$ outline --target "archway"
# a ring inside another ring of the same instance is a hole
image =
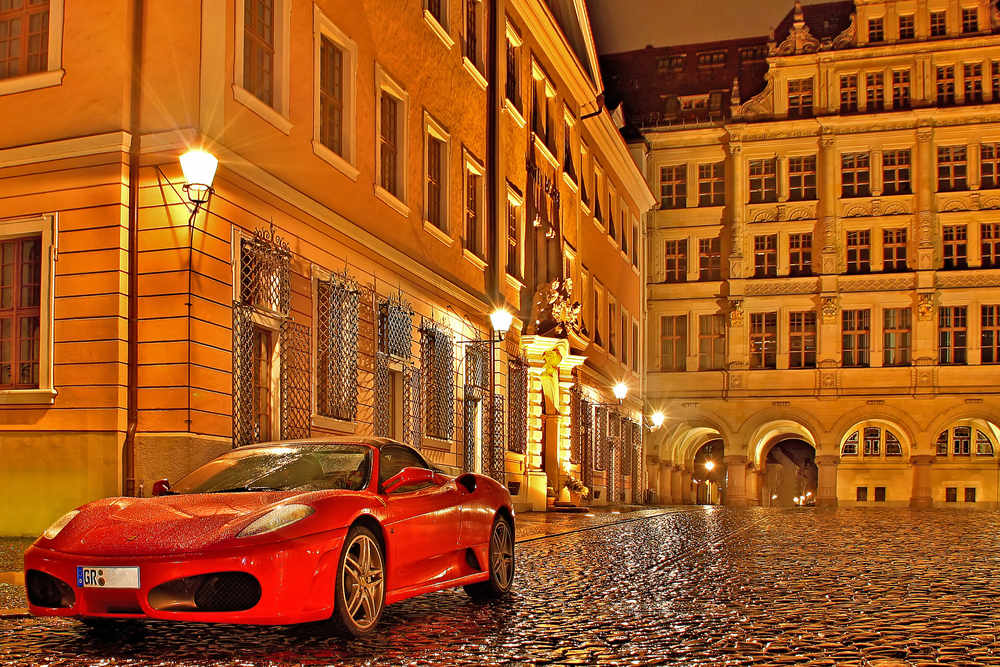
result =
[[[762,506],[779,507],[789,507],[815,504],[818,487],[818,468],[815,462],[815,447],[797,435],[783,435],[772,438],[763,450],[758,468],[760,501]]]
[[[693,500],[695,504],[712,505],[721,504],[721,493],[725,480],[725,468],[722,464],[724,445],[722,438],[712,438],[699,447],[695,453],[693,461]]]

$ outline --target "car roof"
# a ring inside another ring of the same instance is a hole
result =
[[[410,446],[388,438],[378,437],[326,436],[328,437],[315,437],[311,438],[279,440],[243,445],[234,449],[244,449],[288,445],[327,445],[332,444],[355,445],[365,445],[380,449],[386,445],[394,445],[414,449]]]

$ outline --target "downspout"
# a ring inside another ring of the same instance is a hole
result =
[[[487,186],[488,194],[487,211],[489,211],[487,223],[487,235],[490,269],[487,273],[486,294],[492,306],[499,306],[501,270],[500,260],[499,225],[506,220],[500,213],[500,207],[504,200],[500,191],[501,183],[500,174],[501,168],[499,144],[500,104],[500,60],[498,56],[500,32],[498,26],[503,14],[499,6],[503,0],[491,0],[487,4],[489,13],[488,22],[488,44],[487,66],[490,76],[490,83],[487,88],[487,101],[488,107],[486,135],[487,151]]]
[[[127,428],[123,456],[123,471],[124,475],[123,496],[136,496],[135,461],[135,442],[138,419],[138,308],[137,286],[138,280],[138,223],[141,132],[140,112],[141,94],[144,0],[133,0],[131,84],[129,114],[129,130],[131,137],[129,153],[128,212],[129,217],[128,234],[128,327],[127,356]]]

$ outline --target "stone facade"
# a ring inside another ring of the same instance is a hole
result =
[[[605,76],[624,105],[626,128],[661,207],[649,216],[647,399],[667,416],[648,458],[662,498],[688,492],[696,454],[706,442],[722,439],[725,450],[725,502],[735,505],[768,503],[767,460],[773,446],[792,439],[812,446],[818,477],[811,491],[819,504],[998,504],[1000,413],[997,317],[1000,313],[1000,179],[996,176],[1000,128],[1000,18],[991,2],[859,0],[793,8],[774,33],[762,38],[614,54],[602,59]]]

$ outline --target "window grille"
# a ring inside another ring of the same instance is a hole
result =
[[[581,398],[581,405],[580,409],[581,419],[581,457],[582,483],[590,489],[593,489],[594,452],[593,443],[594,424],[593,421],[594,412],[591,402]]]
[[[504,424],[504,399],[501,394],[493,393],[492,408],[488,413],[486,428],[487,450],[489,454],[489,463],[483,468],[489,476],[502,484],[505,482],[506,462]]]
[[[250,307],[237,303],[233,307],[232,396],[233,403],[232,426],[234,447],[250,444],[256,440],[255,420],[253,419],[254,407],[254,345],[253,326]]]
[[[452,337],[442,328],[426,318],[421,325],[421,351],[422,369],[425,376],[424,384],[425,392],[424,397],[426,432],[429,436],[446,440],[453,438],[454,428],[454,400],[455,396],[454,343]]]
[[[528,383],[528,364],[523,358],[512,356],[508,362],[508,447],[510,451],[523,454],[527,452],[527,415],[528,401],[527,397]]]
[[[644,477],[645,463],[642,447],[643,433],[642,426],[637,422],[632,422],[632,441],[631,474],[632,502],[637,503],[645,501],[644,492],[646,486]]]
[[[359,291],[355,282],[344,275],[334,275],[329,280],[318,282],[317,289],[317,414],[353,422],[357,415],[358,383],[358,351]]]
[[[619,498],[620,485],[618,479],[621,473],[620,458],[620,418],[615,414],[608,413],[607,417],[606,436],[604,440],[605,454],[604,458],[605,462],[607,498],[609,502],[616,502]]]
[[[387,355],[380,352],[376,357],[374,379],[373,414],[373,434],[380,437],[388,437],[391,433],[392,396],[391,381]]]
[[[423,422],[422,415],[422,386],[421,382],[422,370],[414,365],[410,364],[404,367],[403,376],[403,441],[415,448],[420,448]],[[453,417],[453,413],[450,409],[448,414]]]
[[[579,464],[581,460],[582,440],[583,435],[582,430],[581,418],[582,398],[580,386],[577,382],[570,388],[570,422],[571,426],[570,459],[570,464]]]
[[[310,332],[308,326],[295,322],[289,318],[282,322],[280,332],[280,427],[281,438],[304,438],[310,436],[311,416],[311,373]]]
[[[240,281],[239,300],[243,304],[264,312],[284,317],[288,315],[290,308],[290,271],[291,253],[287,245],[273,230],[258,230],[251,236],[242,237],[240,245]]]
[[[621,425],[621,437],[620,456],[622,464],[621,471],[623,477],[631,474],[632,460],[632,437],[631,433],[632,425],[631,421],[623,417]]]
[[[596,422],[595,429],[595,470],[606,470],[609,457],[607,429],[608,415],[608,410],[602,407],[598,407],[595,412],[595,418]]]
[[[379,350],[389,355],[404,359],[409,359],[411,353],[412,335],[412,322],[413,312],[408,303],[399,296],[391,296],[381,302],[379,308]]]

